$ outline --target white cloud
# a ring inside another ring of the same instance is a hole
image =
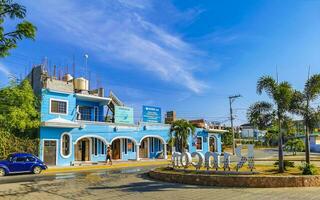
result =
[[[0,64],[0,70],[1,74],[2,74],[7,77],[11,74],[9,70],[10,69],[7,69],[1,62]]]
[[[152,8],[150,1],[138,0],[134,2],[121,0],[115,1],[101,1],[96,5],[80,3],[73,1],[49,0],[51,1],[36,1],[26,2],[27,8],[33,11],[30,16],[33,21],[40,22],[42,27],[46,27],[46,32],[51,34],[67,42],[80,47],[85,48],[95,53],[103,61],[108,62],[111,60],[116,60],[126,64],[133,70],[142,70],[151,72],[154,77],[158,77],[165,81],[185,86],[193,92],[199,93],[208,86],[202,81],[196,78],[194,70],[202,66],[198,62],[203,52],[199,51],[178,36],[153,23],[144,14],[147,10]]]
[[[2,63],[0,63],[0,87],[2,87],[6,85],[8,83],[9,79],[9,78],[11,74],[10,70]]]

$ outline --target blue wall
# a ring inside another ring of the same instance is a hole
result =
[[[196,147],[195,143],[195,139],[192,137],[189,138],[189,152],[200,152],[204,154],[209,151],[209,138],[210,136],[215,138],[215,142],[216,150],[218,153],[221,153],[221,134],[215,133],[209,133],[206,131],[202,129],[197,128],[196,131],[194,138],[195,137],[202,137],[202,150],[197,150]]]
[[[163,151],[163,146],[169,138],[169,134],[170,126],[163,124],[156,125],[154,124],[142,123],[139,125],[123,125],[108,123],[103,123],[81,122],[81,128],[60,128],[40,127],[40,140],[41,138],[39,157],[43,160],[43,142],[45,139],[50,140],[57,140],[57,165],[62,166],[66,166],[75,160],[74,146],[82,138],[97,138],[103,141],[108,145],[112,143],[115,139],[121,139],[126,138],[133,141],[135,151],[130,151],[128,148],[128,152],[121,151],[121,160],[136,159],[136,153],[137,147],[144,138],[153,138],[153,152],[151,151],[152,147],[152,143],[149,143],[149,158],[155,158],[158,152]],[[101,106],[97,103],[77,100],[74,94],[59,93],[43,89],[42,92],[41,115],[41,122],[60,117],[74,122],[76,118],[76,105],[99,106],[100,120],[104,121],[103,117],[104,111],[104,106]],[[203,137],[202,150],[199,152],[206,153],[209,149],[209,136],[211,135],[215,137],[216,141],[216,147],[218,152],[221,153],[221,138],[220,134],[209,133],[201,129],[196,129],[196,135]],[[50,98],[59,99],[68,101],[68,112],[66,115],[60,114],[50,114],[49,107],[50,109]],[[71,138],[70,150],[71,152],[70,156],[65,157],[61,155],[61,137],[63,133],[68,133]],[[90,155],[90,161],[105,161],[106,155]],[[197,151],[195,146],[193,145],[193,138],[189,137],[189,148],[190,152]],[[122,151],[123,146],[121,142],[120,147]]]
[[[320,137],[320,136],[310,136],[310,150],[313,152],[320,152],[320,144],[316,144],[316,137]]]
[[[46,89],[43,89],[42,91],[41,110],[41,121],[45,121],[59,117],[69,120],[75,120],[76,114],[76,99],[74,94],[60,93],[50,91]],[[68,101],[68,111],[67,115],[61,114],[51,114],[50,111],[50,100],[51,98],[55,99],[59,99]]]
[[[146,129],[142,126],[132,127],[120,126],[104,124],[100,125],[87,123],[84,128],[76,128],[70,129],[62,128],[58,128],[40,127],[40,136],[41,142],[39,156],[43,160],[43,139],[53,139],[57,140],[57,145],[58,151],[57,158],[58,160],[57,165],[65,166],[70,164],[75,159],[74,150],[74,146],[78,140],[82,137],[89,137],[103,138],[107,144],[111,144],[112,141],[118,138],[127,138],[132,140],[134,144],[139,144],[142,139],[147,136],[161,137],[166,141],[168,140],[168,136],[169,126],[160,128],[154,127],[154,126],[149,128],[154,130],[148,130],[148,126]],[[61,146],[61,137],[64,132],[68,132],[71,136],[72,143],[71,144],[71,154],[68,158],[64,158],[61,154],[60,150]],[[135,152],[129,151],[126,155],[123,151],[121,155],[122,160],[136,159],[136,146],[134,146]],[[91,155],[91,161],[105,161],[105,155],[98,155],[100,156]],[[158,152],[159,149],[156,144],[155,149],[155,153]],[[153,157],[156,154],[149,155]],[[122,145],[119,147],[122,148]],[[157,141],[157,139],[154,140]]]

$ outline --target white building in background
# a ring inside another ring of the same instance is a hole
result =
[[[242,139],[250,139],[254,138],[256,140],[260,140],[260,141],[264,140],[265,135],[267,131],[263,130],[256,129],[250,124],[242,124],[240,127],[240,135]]]

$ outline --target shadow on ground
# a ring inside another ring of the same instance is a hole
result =
[[[146,192],[163,191],[167,191],[179,189],[193,189],[208,188],[204,186],[188,185],[181,184],[175,183],[170,183],[158,181],[156,181],[150,178],[147,173],[143,173],[145,174],[136,175],[140,178],[144,179],[144,181],[140,182],[136,182],[118,186],[99,186],[89,187],[86,189],[91,190],[112,190],[116,189],[117,190],[121,190],[124,192]]]

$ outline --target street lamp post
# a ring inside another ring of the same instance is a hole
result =
[[[230,112],[231,128],[232,136],[232,140],[233,144],[231,145],[233,145],[232,149],[233,151],[233,155],[235,155],[235,135],[233,125],[233,118],[234,120],[233,115],[232,104],[235,100],[236,99],[242,96],[240,95],[232,95],[234,96],[229,96],[229,100]]]

